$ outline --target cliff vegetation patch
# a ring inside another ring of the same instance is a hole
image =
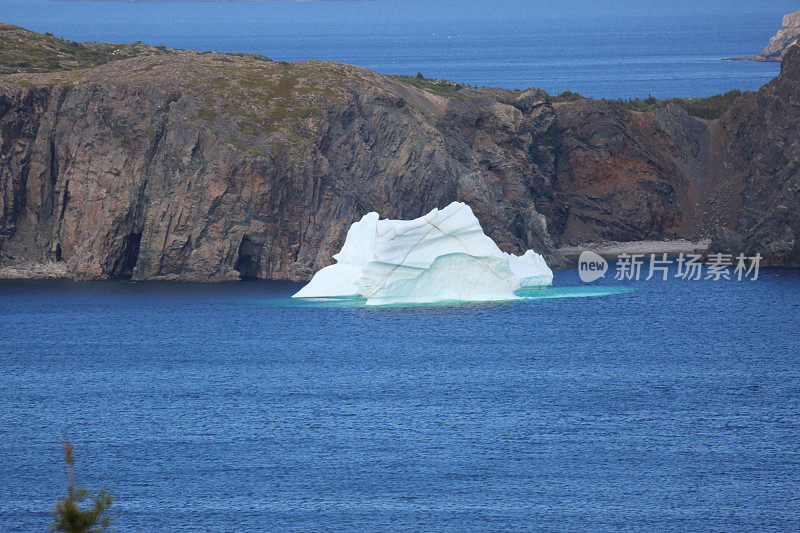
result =
[[[164,46],[156,47],[146,45],[140,42],[128,44],[98,43],[80,43],[59,38],[49,33],[43,34],[32,32],[10,24],[0,23],[0,74],[19,73],[39,73],[95,67],[116,60],[140,56],[165,54],[169,52]]]

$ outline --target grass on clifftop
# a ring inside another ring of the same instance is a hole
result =
[[[458,92],[466,86],[446,80],[434,79],[427,79],[418,74],[417,76],[401,75],[389,75],[388,77],[402,83],[419,89],[428,91],[439,96],[450,97],[465,98],[466,96]]]
[[[58,72],[99,66],[113,61],[135,57],[167,54],[171,51],[162,46],[154,47],[139,42],[130,44],[80,43],[61,39],[47,33],[41,34],[0,22],[0,74]],[[228,76],[231,80],[238,79],[245,92],[254,91],[259,94],[239,95],[238,101],[266,105],[271,108],[262,121],[250,121],[240,124],[241,133],[273,132],[283,117],[294,114],[301,119],[321,114],[316,106],[301,102],[305,93],[319,93],[331,97],[337,97],[335,89],[316,82],[313,73],[306,84],[299,84],[289,76],[265,76],[251,64],[244,68],[238,60],[248,60],[257,63],[272,63],[290,70],[302,70],[298,66],[283,62],[273,63],[269,58],[256,54],[211,54],[214,61],[230,64]],[[728,110],[734,101],[742,95],[741,91],[734,90],[704,98],[674,99],[659,100],[651,96],[645,99],[609,100],[621,107],[635,111],[649,111],[671,104],[680,106],[693,116],[705,119],[717,119]],[[428,79],[417,73],[417,76],[391,75],[387,77],[406,85],[444,97],[469,98],[469,94],[462,93],[464,85],[441,79]],[[549,98],[552,103],[572,102],[585,99],[581,94],[565,91]],[[226,86],[229,81],[197,76],[196,86],[207,85],[213,86],[221,81]],[[198,118],[210,122],[214,120],[214,110],[204,109],[198,113]],[[254,112],[246,109],[237,113],[248,119]],[[255,96],[255,101],[247,101]]]
[[[81,43],[60,39],[50,34],[41,34],[8,24],[0,23],[0,74],[18,73],[22,72],[37,73],[79,69],[97,66],[116,60],[139,56],[168,53],[166,47],[152,47],[142,43],[122,44],[92,43]]]
[[[677,99],[679,98],[658,100],[651,96],[650,98],[644,99],[613,100],[624,107],[636,111],[649,111],[670,104],[674,104],[679,106],[686,110],[689,115],[710,120],[720,118],[731,106],[735,100],[742,96],[742,92],[738,90],[732,90],[722,94],[718,94],[703,98]]]
[[[624,108],[636,111],[651,111],[659,107],[663,107],[669,104],[675,104],[684,109],[690,116],[711,120],[720,118],[743,93],[738,90],[732,90],[722,94],[718,94],[703,98],[692,98],[684,99],[676,98],[659,100],[651,96],[645,99],[619,99],[609,100]],[[555,103],[570,102],[585,99],[581,94],[565,91],[557,96],[551,98],[551,102]]]

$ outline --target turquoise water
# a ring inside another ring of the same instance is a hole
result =
[[[44,531],[54,500],[66,490],[59,439],[66,428],[77,450],[77,484],[111,489],[118,498],[112,509],[119,531],[527,531],[797,531],[800,527],[800,348],[800,271],[762,270],[757,282],[645,281],[582,286],[575,271],[556,271],[554,287],[537,294],[556,297],[503,303],[397,308],[302,306],[289,299],[299,284],[254,282],[210,284],[103,282],[1,282],[0,295],[0,531]]]
[[[417,74],[472,84],[514,88],[541,87],[554,94],[568,89],[593,97],[681,97],[704,96],[733,89],[754,90],[779,73],[776,63],[732,62],[721,58],[758,53],[779,28],[782,15],[799,9],[796,0],[755,1],[745,0],[618,2],[535,0],[414,0],[218,2],[69,2],[50,0],[5,0],[0,3],[0,20],[75,40],[125,42],[140,40],[150,44],[189,49],[261,53],[276,59],[292,61],[319,59],[351,63],[389,74]]]
[[[584,285],[582,286],[556,287],[532,287],[520,289],[514,294],[520,299],[516,299],[500,302],[479,302],[449,301],[445,300],[427,303],[395,303],[383,305],[373,305],[369,307],[392,307],[396,308],[409,307],[442,307],[470,305],[498,305],[502,304],[511,305],[524,303],[529,301],[553,299],[590,297],[607,296],[631,292],[634,288],[619,286],[598,286]],[[289,297],[279,298],[274,297],[266,299],[255,301],[259,305],[296,307],[367,307],[367,299],[355,297],[336,298],[332,297],[318,298],[295,298]]]

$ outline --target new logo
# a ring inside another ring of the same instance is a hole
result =
[[[579,257],[578,264],[578,271],[581,282],[590,283],[600,278],[604,277],[608,269],[608,264],[606,260],[595,252],[589,251],[582,251]]]

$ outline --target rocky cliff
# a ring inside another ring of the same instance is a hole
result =
[[[726,133],[722,150],[722,159],[728,172],[742,188],[737,187],[734,197],[737,204],[735,224],[718,227],[712,248],[724,251],[745,251],[751,254],[758,252],[766,256],[768,264],[800,267],[800,137],[800,45],[795,45],[787,52],[782,63],[780,76],[763,87],[758,93],[746,95],[737,101],[721,121],[720,126]]]
[[[780,61],[792,45],[796,43],[800,37],[800,11],[784,15],[782,22],[782,27],[774,36],[770,38],[768,45],[758,55],[733,58],[731,59],[745,59],[759,61]]]
[[[555,246],[589,241],[703,237],[728,229],[738,246],[762,247],[774,261],[796,262],[798,145],[793,136],[800,118],[796,88],[800,74],[799,53],[787,55],[780,77],[756,94],[745,95],[719,120],[696,119],[674,104],[639,113],[612,102],[591,100],[557,103],[541,90],[514,91],[463,87],[448,82],[384,76],[358,67],[315,61],[291,64],[254,56],[148,49],[143,54],[89,68],[0,75],[0,276],[209,280],[252,278],[303,280],[330,262],[351,223],[372,209],[391,218],[412,218],[457,199],[470,204],[489,235],[506,251],[518,253],[529,247],[544,253],[552,265],[564,264]]]

